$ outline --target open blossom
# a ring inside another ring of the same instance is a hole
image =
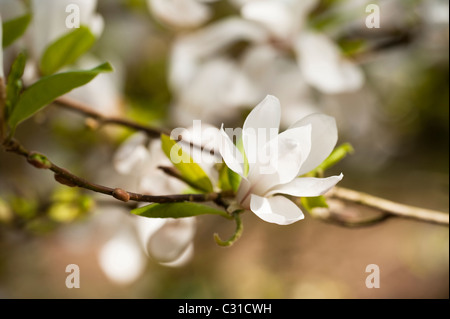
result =
[[[325,33],[308,28],[308,16],[319,3],[315,0],[296,1],[284,0],[263,0],[241,1],[233,1],[240,11],[240,17],[227,17],[213,22],[193,31],[182,33],[175,39],[170,58],[169,84],[174,94],[173,102],[175,121],[178,125],[186,125],[194,119],[201,118],[218,125],[217,118],[233,121],[242,109],[255,104],[263,98],[267,92],[271,92],[277,96],[283,104],[285,109],[280,123],[286,127],[293,123],[289,118],[304,116],[318,111],[314,98],[313,88],[325,94],[332,94],[357,91],[364,83],[364,75],[360,68],[343,55],[338,45]]]
[[[278,132],[280,121],[280,103],[276,97],[269,95],[253,109],[244,122],[242,133],[242,138],[245,155],[248,160],[248,175],[245,171],[244,156],[240,152],[222,127],[220,137],[220,152],[227,166],[242,177],[241,183],[237,192],[235,207],[237,205],[242,208],[253,211],[257,216],[268,222],[284,225],[290,224],[305,217],[299,207],[281,194],[303,197],[312,197],[322,195],[342,179],[343,175],[324,178],[300,177],[318,166],[332,152],[337,140],[337,131],[335,121],[332,117],[321,114],[311,114],[299,120],[282,133]]]

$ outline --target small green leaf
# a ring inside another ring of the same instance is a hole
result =
[[[16,104],[23,87],[22,80],[21,80],[24,70],[26,63],[26,55],[23,53],[19,53],[11,66],[11,70],[8,76],[6,90],[6,94],[7,98],[6,103],[6,117],[8,118],[9,114],[11,114],[13,108]]]
[[[218,185],[221,190],[224,191],[232,190],[235,192],[238,190],[241,180],[242,179],[240,175],[234,172],[227,166],[223,163],[219,171],[219,181]]]
[[[26,14],[20,17],[4,22],[3,25],[3,32],[2,47],[5,48],[9,46],[25,32],[31,20],[31,14]]]
[[[227,170],[229,183],[233,191],[237,191],[241,182],[242,177],[238,174],[233,171],[227,167]]]
[[[333,150],[333,152],[317,167],[323,171],[333,166],[339,162],[349,154],[351,154],[355,151],[351,144],[347,143],[344,143],[339,146]]]
[[[223,191],[225,191],[232,190],[232,186],[230,184],[228,174],[228,168],[223,162],[220,167],[219,172],[218,187]]]
[[[355,151],[351,144],[348,143],[344,143],[339,146],[333,150],[333,151],[320,165],[310,172],[305,175],[308,176],[322,176],[326,169],[327,169],[333,166],[339,162],[349,154],[351,154]]]
[[[81,86],[89,82],[100,73],[107,72],[111,72],[113,69],[109,63],[104,63],[95,68],[89,70],[73,71],[65,72],[43,77],[24,91],[20,96],[8,120],[9,125],[11,126],[12,130],[21,122],[28,118],[58,97],[67,93],[73,89]]]
[[[162,144],[162,148],[165,154],[171,161],[178,170],[183,178],[189,181],[190,185],[196,186],[200,190],[207,192],[212,192],[213,188],[212,184],[208,176],[204,171],[198,164],[194,162],[190,155],[184,152],[181,147],[176,141],[171,139],[168,135],[162,134],[161,137]]]
[[[325,197],[321,195],[322,196],[312,197],[301,197],[301,203],[304,208],[309,212],[311,212],[312,209],[317,207],[321,207],[328,208],[328,205]]]
[[[178,203],[170,203],[160,204],[156,203],[145,206],[132,210],[131,213],[141,216],[151,218],[180,218],[189,217],[207,214],[219,215],[228,218],[232,218],[225,211],[201,204],[190,202],[182,202]]]
[[[89,28],[85,26],[81,26],[66,34],[59,38],[48,46],[41,57],[40,65],[40,69],[43,75],[49,75],[54,73],[64,66],[74,63],[79,57],[92,47],[95,42],[96,38],[92,33]]]

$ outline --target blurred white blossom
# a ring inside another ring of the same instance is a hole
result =
[[[117,171],[129,177],[135,184],[136,192],[159,195],[178,194],[187,189],[186,184],[174,178],[170,177],[157,167],[162,166],[173,166],[162,150],[160,140],[152,140],[150,143],[144,133],[136,133],[123,143],[116,152],[113,162]],[[178,219],[170,218],[149,218],[137,216],[129,216],[129,220],[135,227],[143,251],[163,265],[174,267],[183,265],[191,260],[193,253],[193,240],[196,229],[195,217]],[[211,145],[211,138],[216,138],[218,130],[212,126],[203,124],[198,131],[195,126],[183,131],[182,135],[184,140],[199,145]],[[217,172],[213,169],[214,161],[204,161],[205,156],[215,156],[202,154],[200,150],[190,149],[188,142],[181,146],[195,161],[199,163],[210,177],[217,178]]]
[[[118,284],[128,284],[133,282],[141,276],[145,268],[146,262],[146,257],[138,245],[136,245],[136,239],[133,233],[127,229],[119,229],[115,235],[104,244],[100,250],[98,257],[99,265],[107,277],[114,282]]]
[[[326,178],[298,177],[307,173],[319,165],[332,152],[337,140],[337,131],[335,122],[333,118],[322,114],[312,114],[298,121],[285,131],[278,134],[281,113],[279,100],[273,96],[268,96],[253,109],[246,119],[243,128],[242,137],[244,152],[248,160],[248,174],[246,174],[243,156],[233,143],[222,127],[221,134],[220,152],[227,166],[242,177],[236,198],[237,202],[231,206],[233,210],[240,207],[252,211],[259,217],[268,222],[284,225],[290,224],[305,217],[297,205],[287,198],[278,194],[283,194],[301,197],[315,197],[325,193],[343,178],[343,174]]]
[[[318,4],[317,0],[298,1],[286,0],[255,0],[244,4],[241,9],[241,15],[245,18],[260,23],[279,41],[294,51],[302,74],[307,83],[324,93],[331,94],[357,90],[363,85],[364,79],[362,71],[350,61],[343,57],[338,46],[323,33],[313,32],[306,27],[307,15]]]
[[[66,19],[68,15],[65,8],[70,4],[78,6],[80,14],[80,24],[88,26],[94,35],[99,37],[103,31],[104,23],[102,16],[96,12],[97,0],[31,0],[31,6],[33,17],[32,21],[27,31],[28,42],[32,43],[30,49],[31,53],[35,59],[40,58],[47,45],[51,43],[63,35],[67,32],[73,30],[66,26]]]
[[[163,23],[173,27],[184,28],[191,28],[200,26],[211,18],[212,12],[206,3],[217,1],[215,0],[147,0],[147,3],[151,11],[156,18]]]
[[[263,98],[268,92],[277,96],[288,110],[281,120],[284,127],[292,124],[291,116],[300,117],[318,111],[310,88],[314,88],[325,94],[333,94],[358,90],[364,84],[364,76],[359,67],[343,56],[340,48],[325,34],[310,30],[307,26],[308,15],[318,4],[317,0],[299,1],[252,0],[254,1],[233,1],[240,11],[241,17],[227,17],[206,25],[194,31],[180,34],[173,44],[170,61],[169,83],[174,95],[173,105],[176,124],[184,125],[200,118],[214,124],[219,124],[220,120],[233,119],[243,109],[255,104]]]

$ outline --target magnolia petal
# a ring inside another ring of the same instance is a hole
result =
[[[264,42],[267,38],[267,32],[258,26],[251,22],[236,18],[227,18],[211,24],[194,32],[178,37],[175,42],[171,51],[169,75],[169,83],[172,89],[179,94],[183,90],[190,86],[192,80],[198,74],[200,66],[213,57],[217,57],[231,45],[240,41],[244,41],[252,43],[257,43]]]
[[[171,267],[175,268],[176,267],[180,267],[185,265],[190,261],[192,260],[194,253],[194,244],[195,243],[191,242],[178,258],[173,261],[164,263],[162,261],[160,264],[167,267]]]
[[[364,77],[362,72],[358,67],[348,60],[342,57],[340,50],[335,43],[322,34],[310,32],[303,32],[297,38],[295,42],[295,50],[297,54],[300,68],[305,79],[308,83],[324,93],[331,94],[354,91],[360,89],[364,82]]]
[[[248,159],[250,171],[252,168],[252,164],[257,163],[259,154],[260,151],[269,140],[277,136],[280,123],[281,109],[279,100],[275,96],[267,95],[250,113],[247,117],[244,123],[242,136],[245,153]]]
[[[32,24],[27,31],[33,44],[31,52],[36,59],[40,57],[46,46],[70,30],[66,26],[66,20],[69,13],[65,12],[68,5],[75,5],[79,8],[80,16],[80,25],[86,25],[93,29],[94,35],[99,36],[103,28],[103,22],[101,18],[95,14],[95,9],[97,5],[97,0],[32,0],[31,5],[33,15]]]
[[[242,177],[238,190],[236,194],[236,200],[240,205],[242,207],[246,209],[250,209],[250,190],[251,184],[247,178],[243,177]]]
[[[196,229],[194,217],[186,218],[174,219],[170,218],[166,219],[164,225],[157,230],[150,238],[147,244],[147,250],[150,256],[163,263],[176,261],[182,255],[192,242]]]
[[[222,125],[219,136],[220,137],[219,150],[222,157],[227,166],[236,173],[243,177],[244,175],[244,159],[242,155],[230,139],[224,130]]]
[[[208,20],[211,15],[209,8],[198,1],[194,0],[147,0],[148,6],[156,17],[158,19],[167,24],[175,27],[190,28],[199,26]]]
[[[288,183],[297,177],[302,164],[309,154],[311,146],[311,125],[296,128],[283,132],[266,144],[262,152],[260,152],[257,164],[253,166],[253,170],[249,174],[248,178],[253,186],[252,193],[259,195],[263,195],[270,189],[276,185]]]
[[[312,129],[311,124],[299,127],[290,129],[280,134],[277,139],[278,149],[278,160],[277,173],[279,177],[279,183],[282,184],[286,183],[298,176],[300,169],[310,153],[312,147],[311,134]]]
[[[280,38],[284,38],[292,34],[294,30],[294,17],[289,6],[283,1],[270,1],[254,1],[246,3],[241,9],[241,15],[246,19],[256,21],[262,24],[276,36]]]
[[[204,121],[217,125],[240,114],[240,107],[255,104],[259,97],[259,91],[256,95],[255,85],[250,80],[237,63],[231,59],[220,56],[202,60],[202,63],[197,66],[195,73],[190,77],[190,81],[184,85],[182,90],[177,94],[178,98],[174,106],[175,110],[175,116],[174,120],[182,126],[186,126],[191,125],[192,121],[200,118]],[[183,66],[187,68],[188,64]]]
[[[325,178],[314,178],[310,177],[298,178],[295,179],[289,183],[281,185],[276,186],[269,191],[265,196],[269,196],[277,193],[295,196],[304,197],[312,197],[319,196],[324,194],[337,184],[343,177],[342,173],[338,176],[333,176]]]
[[[311,114],[296,122],[286,131],[307,125],[311,125],[311,150],[300,170],[298,175],[302,175],[310,171],[319,165],[330,155],[336,144],[338,137],[338,133],[335,119],[333,117],[322,114],[315,114]]]
[[[264,221],[281,225],[286,225],[291,224],[295,222],[304,218],[304,215],[298,206],[290,200],[282,196],[275,196],[267,198],[252,194],[251,199],[250,207],[253,212]]]
[[[150,157],[149,151],[146,147],[146,143],[148,140],[147,136],[143,133],[136,133],[127,139],[117,150],[114,156],[113,161],[114,166],[117,171],[122,174],[129,174],[134,173],[139,175],[143,174],[142,173],[141,169],[143,169]]]

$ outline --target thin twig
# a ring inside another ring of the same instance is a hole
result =
[[[102,124],[114,124],[131,128],[135,130],[141,131],[146,133],[149,137],[158,138],[162,134],[171,134],[168,131],[147,126],[125,119],[120,118],[116,117],[112,117],[106,116],[94,110],[87,105],[79,101],[64,96],[56,99],[54,103],[62,107],[79,113],[85,116],[87,116],[96,120]]]
[[[166,203],[171,203],[187,201],[194,202],[201,202],[214,201],[225,196],[231,196],[232,194],[221,193],[191,194],[159,195],[149,195],[136,193],[127,191],[120,188],[113,188],[93,183],[86,180],[71,173],[65,169],[58,166],[51,162],[48,158],[41,154],[35,152],[31,152],[25,149],[20,143],[15,140],[10,140],[4,145],[6,150],[25,157],[30,164],[38,168],[49,169],[55,173],[55,180],[67,186],[75,187],[76,186],[96,192],[111,196],[122,201],[126,202],[130,200],[141,202]]]
[[[390,214],[402,217],[417,219],[423,221],[446,225],[449,225],[449,214],[442,212],[398,203],[378,197],[361,192],[340,187],[334,187],[328,195],[332,198],[336,198],[368,206]]]
[[[79,101],[64,96],[56,99],[53,104],[81,114],[97,121],[102,125],[111,124],[127,127],[134,130],[144,132],[151,138],[159,138],[163,134],[170,136],[171,132],[168,130],[156,128],[140,124],[127,119],[107,116],[95,111],[87,105]],[[180,134],[175,140],[188,145],[193,148],[195,148],[205,152],[209,152],[212,156],[215,154],[214,150],[208,149],[202,145],[198,145],[190,141],[185,140]]]

